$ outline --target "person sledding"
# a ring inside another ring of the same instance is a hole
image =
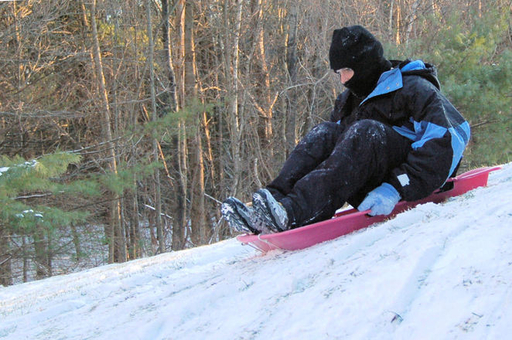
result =
[[[341,82],[347,89],[337,97],[329,122],[321,123],[308,132],[291,153],[277,177],[269,184],[253,194],[251,208],[232,196],[222,203],[221,211],[231,228],[237,231],[256,234],[280,232],[331,218],[337,210],[347,202],[361,211],[369,210],[369,215],[389,215],[400,200],[412,201],[424,198],[443,185],[449,177],[454,175],[470,137],[470,125],[441,92],[435,67],[420,60],[390,61],[384,57],[382,44],[367,30],[359,25],[334,30],[329,53],[330,68],[339,75]]]

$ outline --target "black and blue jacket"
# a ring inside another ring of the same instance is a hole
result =
[[[344,91],[337,99],[334,109],[331,114],[331,121],[336,122],[346,128],[356,121],[363,119],[373,119],[390,126],[401,135],[411,140],[411,149],[406,162],[391,171],[386,181],[394,186],[404,200],[411,201],[424,198],[443,185],[454,172],[460,161],[464,150],[470,138],[470,126],[458,111],[440,91],[440,87],[435,67],[420,60],[412,61],[407,60],[402,62],[392,60],[393,68],[382,74],[375,89],[363,100],[359,99],[348,90]]]

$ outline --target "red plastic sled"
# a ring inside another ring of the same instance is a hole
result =
[[[355,231],[383,221],[389,219],[399,213],[414,207],[419,204],[430,202],[439,203],[450,197],[458,196],[478,187],[486,186],[490,172],[500,169],[500,167],[485,167],[469,171],[449,180],[453,185],[451,189],[442,191],[438,190],[431,195],[421,200],[410,202],[402,201],[398,203],[393,211],[390,215],[372,217],[366,214],[370,211],[359,212],[355,209],[346,210],[336,214],[332,219],[294,229],[279,233],[262,235],[245,234],[237,237],[240,242],[250,245],[263,252],[277,249],[286,250],[297,250],[306,248],[321,242],[328,241]]]

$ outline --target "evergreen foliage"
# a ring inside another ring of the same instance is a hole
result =
[[[509,13],[506,7],[486,10],[479,19],[475,13],[470,16],[475,19],[474,24],[468,26],[461,13],[456,11],[448,18],[432,17],[425,18],[436,30],[436,36],[426,36],[410,45],[407,51],[394,48],[394,53],[404,56],[416,55],[438,67],[442,90],[462,113],[472,127],[472,135],[469,147],[465,154],[464,162],[466,167],[472,168],[484,165],[508,163],[512,160],[512,108],[512,51],[506,47],[509,36]]]
[[[0,227],[3,228],[2,232],[9,235],[13,238],[20,237],[30,241],[35,250],[23,249],[25,258],[31,258],[35,261],[37,268],[49,264],[40,262],[52,261],[47,258],[54,252],[53,245],[58,243],[60,232],[65,233],[69,226],[86,222],[89,213],[66,206],[66,197],[73,195],[89,196],[98,194],[98,185],[95,181],[81,180],[67,182],[61,177],[66,173],[69,164],[80,162],[80,156],[72,153],[57,152],[53,154],[45,155],[35,160],[28,161],[18,156],[11,159],[5,156],[0,156],[0,204],[2,208],[0,214]],[[41,254],[45,255],[46,260],[41,261]],[[47,275],[38,273],[39,278]],[[42,252],[41,247],[45,248]]]
[[[19,157],[11,159],[0,155],[0,166],[2,170],[0,174],[0,201],[3,208],[0,217],[2,222],[13,227],[14,231],[18,231],[15,226],[32,227],[36,224],[45,226],[49,228],[53,226],[60,226],[76,222],[83,221],[86,215],[81,212],[69,212],[61,208],[30,203],[36,198],[53,195],[79,194],[93,195],[97,193],[97,186],[94,182],[86,181],[76,181],[68,184],[59,182],[58,176],[65,174],[68,164],[79,162],[81,156],[69,153],[56,153],[43,156],[36,160],[26,161]]]
[[[472,142],[466,160],[471,168],[482,165],[510,162],[512,155],[510,148],[512,144],[512,53],[509,49],[497,54],[496,52],[507,38],[508,26],[506,13],[502,13],[495,9],[491,9],[470,29],[463,28],[457,15],[452,19],[453,24],[449,25],[449,30],[445,36],[447,41],[439,46],[445,58],[443,65],[445,74],[443,81],[445,90],[453,101],[463,113],[473,127],[472,132]]]

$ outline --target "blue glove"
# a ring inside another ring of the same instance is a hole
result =
[[[363,201],[357,208],[359,211],[363,211],[371,209],[369,215],[373,216],[380,215],[386,215],[390,214],[393,210],[395,206],[399,201],[401,197],[398,192],[390,183],[384,183],[366,195],[366,197]]]

